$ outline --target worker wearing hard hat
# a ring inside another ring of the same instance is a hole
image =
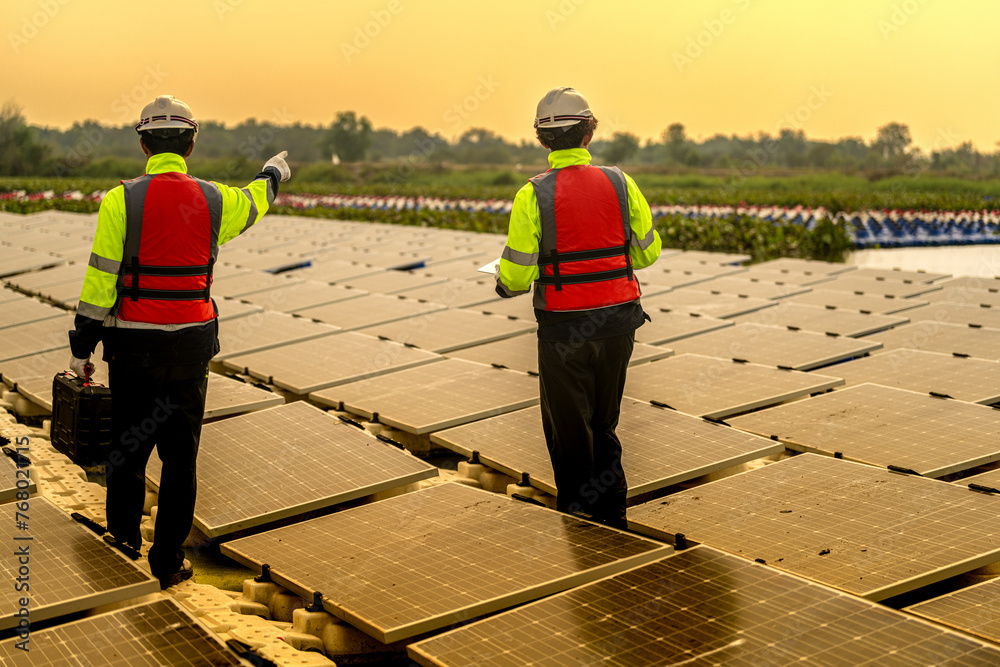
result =
[[[248,230],[267,212],[277,194],[279,182],[291,177],[284,151],[267,161],[260,172],[247,187],[237,188],[188,176],[185,160],[193,151],[199,127],[188,105],[164,94],[145,106],[135,127],[142,150],[148,159],[145,174],[110,190],[101,203],[93,245],[70,340],[72,352],[71,369],[81,377],[89,375],[89,359],[99,341],[103,341],[112,397],[112,443],[107,465],[107,517],[110,542],[128,552],[141,546],[140,526],[145,494],[145,465],[155,445],[162,464],[154,541],[148,555],[150,568],[164,588],[189,578],[193,571],[180,548],[192,526],[196,492],[196,462],[208,380],[208,361],[219,351],[217,309],[209,294],[219,246]]]
[[[649,206],[633,180],[616,167],[592,167],[588,147],[598,123],[582,95],[572,88],[562,87],[551,90],[538,104],[534,124],[538,140],[549,150],[549,170],[531,179],[515,196],[505,248],[496,270],[497,292],[505,298],[527,293],[534,283],[533,303],[538,324],[538,366],[543,429],[555,477],[558,510],[580,513],[612,526],[624,527],[627,483],[621,462],[622,447],[616,433],[627,368],[634,344],[634,332],[647,318],[640,304],[640,287],[633,271],[651,265],[659,255],[661,242],[653,226]]]

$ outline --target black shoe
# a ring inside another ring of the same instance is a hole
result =
[[[180,568],[172,574],[166,577],[159,577],[160,584],[162,590],[175,586],[193,577],[193,566],[189,560],[185,559]]]

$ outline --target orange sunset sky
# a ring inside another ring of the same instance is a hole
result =
[[[602,124],[600,134],[626,130],[644,139],[658,138],[670,122],[683,122],[690,137],[704,139],[716,133],[744,135],[790,127],[820,140],[856,135],[871,141],[878,127],[892,120],[909,124],[915,143],[926,151],[970,141],[980,150],[993,151],[1000,136],[1000,38],[1000,3],[995,0],[543,0],[355,0],[349,1],[177,0],[167,3],[96,0],[5,0],[0,25],[0,101],[16,101],[31,124],[64,128],[88,118],[114,124],[133,123],[141,107],[156,94],[172,94],[189,103],[198,119],[235,123],[250,117],[282,123],[329,124],[338,110],[352,110],[371,119],[374,126],[405,130],[418,125],[453,139],[471,127],[488,127],[511,141],[529,137],[536,101],[551,87],[571,84],[584,94]]]

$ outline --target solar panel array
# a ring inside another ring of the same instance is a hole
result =
[[[215,358],[219,360],[312,339],[338,333],[338,327],[301,318],[274,311],[252,313],[244,317],[240,317],[224,325],[220,324],[219,337],[221,351]]]
[[[671,550],[663,544],[489,492],[451,483],[429,488],[223,544],[221,552],[256,570],[266,562],[275,581],[306,597],[321,591],[324,609],[386,643],[420,634],[569,588],[664,556]],[[442,585],[442,573],[447,573],[447,585]]]
[[[749,461],[782,452],[784,448],[780,444],[684,414],[625,398],[617,433],[623,444],[622,465],[628,480],[628,494],[630,498]],[[531,407],[437,432],[431,435],[431,441],[470,458],[474,451],[483,463],[517,479],[528,472],[530,485],[555,496],[557,491],[542,428],[540,407]]]
[[[347,332],[247,354],[237,354],[225,359],[224,366],[230,370],[245,373],[299,395],[304,395],[317,390],[343,383],[371,377],[441,360],[439,355],[391,341],[386,341],[354,332]]]
[[[207,424],[202,429],[198,460],[199,487],[195,511],[195,525],[211,538],[258,526],[401,486],[437,475],[436,468],[304,402],[296,402]],[[157,457],[151,457],[145,473],[154,486],[159,484],[161,466]]]
[[[448,309],[358,329],[358,333],[379,337],[438,353],[443,353],[500,340],[535,330],[537,325],[532,321],[511,319],[468,310]]]
[[[694,313],[723,319],[775,306],[776,302],[770,299],[747,297],[735,295],[712,294],[711,292],[689,288],[680,288],[666,293],[642,298],[643,307],[655,318],[656,311]]]
[[[237,666],[246,664],[229,651],[214,634],[170,597],[165,597],[123,609],[32,632],[28,652],[17,649],[11,640],[0,645],[0,663],[14,667],[61,667],[67,665],[100,665],[108,667],[137,667],[147,665],[167,665],[181,667],[210,665],[214,667]]]
[[[916,311],[908,311],[905,316],[897,315],[893,316],[869,314],[840,309],[830,309],[812,305],[783,302],[774,307],[732,318],[732,322],[785,327],[790,329],[832,334],[848,337],[860,337],[879,332],[888,328],[908,323],[910,314]]]
[[[357,298],[298,310],[297,314],[336,326],[346,330],[352,330],[415,316],[425,315],[446,309],[444,305],[410,299],[402,296],[393,296],[381,294],[369,294]]]
[[[451,351],[444,353],[446,357],[478,362],[538,375],[537,334],[531,333],[511,337],[492,342]],[[673,351],[667,347],[647,345],[636,341],[628,364],[632,366],[672,356]]]
[[[947,302],[935,302],[928,305],[908,311],[905,315],[913,322],[927,320],[982,327],[1000,328],[1000,308],[988,307],[972,304],[962,304]]]
[[[785,283],[774,283],[747,279],[740,276],[721,277],[693,286],[689,289],[695,290],[708,291],[714,294],[727,294],[775,300],[781,299],[811,291],[809,287]]]
[[[873,383],[924,393],[937,393],[962,401],[990,405],[1000,402],[1000,362],[906,348],[898,348],[877,353],[824,369],[825,374],[841,378],[849,385]]]
[[[781,258],[764,262],[754,265],[759,270],[767,270],[771,271],[811,273],[817,275],[836,275],[853,271],[857,268],[847,264],[795,258]]]
[[[921,296],[921,299],[931,302],[944,301],[954,303],[978,305],[993,307],[1000,307],[1000,292],[988,289],[979,289],[971,287],[948,287],[946,283],[942,283],[943,287],[937,291],[931,292]]]
[[[690,312],[660,312],[651,317],[651,321],[645,323],[635,331],[635,341],[653,345],[661,345],[685,338],[725,328],[733,325],[733,321],[709,317]]]
[[[745,323],[729,328],[677,341],[671,344],[676,353],[690,353],[729,359],[736,359],[765,365],[803,370],[815,369],[835,362],[865,355],[882,347],[879,342],[831,336],[809,331],[792,331],[784,328]]]
[[[905,312],[911,309],[929,303],[925,295],[919,299],[909,299],[894,298],[880,295],[860,294],[843,291],[825,289],[825,284],[817,286],[809,293],[789,297],[785,302],[819,306],[860,312],[868,314],[885,315],[892,315]]]
[[[28,511],[19,510],[16,503],[0,504],[0,520],[5,543],[12,553],[26,547],[28,555],[27,573],[18,570],[23,564],[15,557],[8,556],[0,560],[0,576],[8,583],[0,594],[0,631],[18,626],[17,610],[21,609],[20,599],[30,592],[30,619],[32,623],[54,618],[142,595],[160,591],[159,582],[148,573],[142,570],[46,498],[37,496],[30,499]],[[28,590],[18,591],[12,583],[19,577],[27,576]]]
[[[459,359],[446,359],[437,362],[372,378],[342,384],[310,394],[312,401],[361,415],[414,434],[423,434],[537,404],[539,400],[538,380],[526,374]]]
[[[924,295],[942,288],[940,286],[924,283],[917,283],[861,277],[857,276],[857,272],[851,272],[821,284],[824,290],[845,291],[857,294],[889,296],[895,298],[907,298]]]
[[[60,317],[65,314],[65,310],[25,297],[20,299],[0,303],[0,329]]]
[[[878,339],[886,350],[906,348],[970,356],[983,359],[1000,360],[1000,329],[970,327],[965,325],[923,320],[877,334]]]
[[[719,419],[827,391],[843,384],[842,380],[834,377],[693,354],[682,354],[630,369],[626,377],[625,396],[665,405],[688,414]]]
[[[629,528],[661,538],[682,534],[687,538],[876,601],[886,599],[988,564],[1000,558],[1000,523],[996,518],[996,498],[947,483],[812,454],[805,454],[670,495],[629,509]]]
[[[1000,579],[995,578],[907,607],[905,611],[989,640],[1000,644]]]
[[[43,353],[54,350],[64,348],[69,352],[69,339],[68,332],[74,328],[74,316],[69,314],[59,317],[0,329],[0,361],[6,361]]]
[[[935,664],[990,665],[1000,660],[1000,650],[902,613],[706,547],[700,546],[410,645],[407,650],[412,658],[427,667],[526,665],[614,664],[619,665],[761,665],[784,664],[835,665]]]
[[[207,392],[204,419],[213,419],[276,406],[285,403],[284,398],[268,390],[254,386],[245,382],[214,373],[210,373]]]
[[[794,449],[840,455],[853,460],[880,466],[892,465],[930,477],[938,477],[968,469],[1000,459],[1000,412],[988,407],[874,384],[861,384],[798,402],[765,410],[731,419],[729,423],[737,428],[780,440]]]

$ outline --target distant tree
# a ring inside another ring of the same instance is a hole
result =
[[[510,155],[509,148],[504,139],[494,132],[486,128],[475,127],[468,130],[460,136],[457,147],[459,160],[466,163],[499,164],[508,163]]]
[[[616,132],[605,146],[602,153],[602,158],[606,161],[613,164],[619,164],[625,162],[638,152],[640,146],[638,137],[633,134],[625,132]]]
[[[898,166],[905,160],[906,150],[912,142],[910,131],[907,125],[896,122],[892,122],[878,128],[876,138],[871,147],[879,161],[885,164]]]
[[[10,100],[0,110],[0,175],[6,176],[39,174],[45,167],[49,154],[49,147],[36,141],[33,130],[26,123],[20,107]]]
[[[685,155],[688,150],[684,124],[679,123],[671,123],[663,134],[663,139],[666,146],[669,157],[674,161],[680,163],[685,162]]]
[[[373,138],[373,132],[371,122],[362,115],[359,119],[353,111],[338,112],[333,123],[320,142],[320,147],[327,156],[335,154],[343,161],[354,162],[363,160],[368,149],[371,145]]]

